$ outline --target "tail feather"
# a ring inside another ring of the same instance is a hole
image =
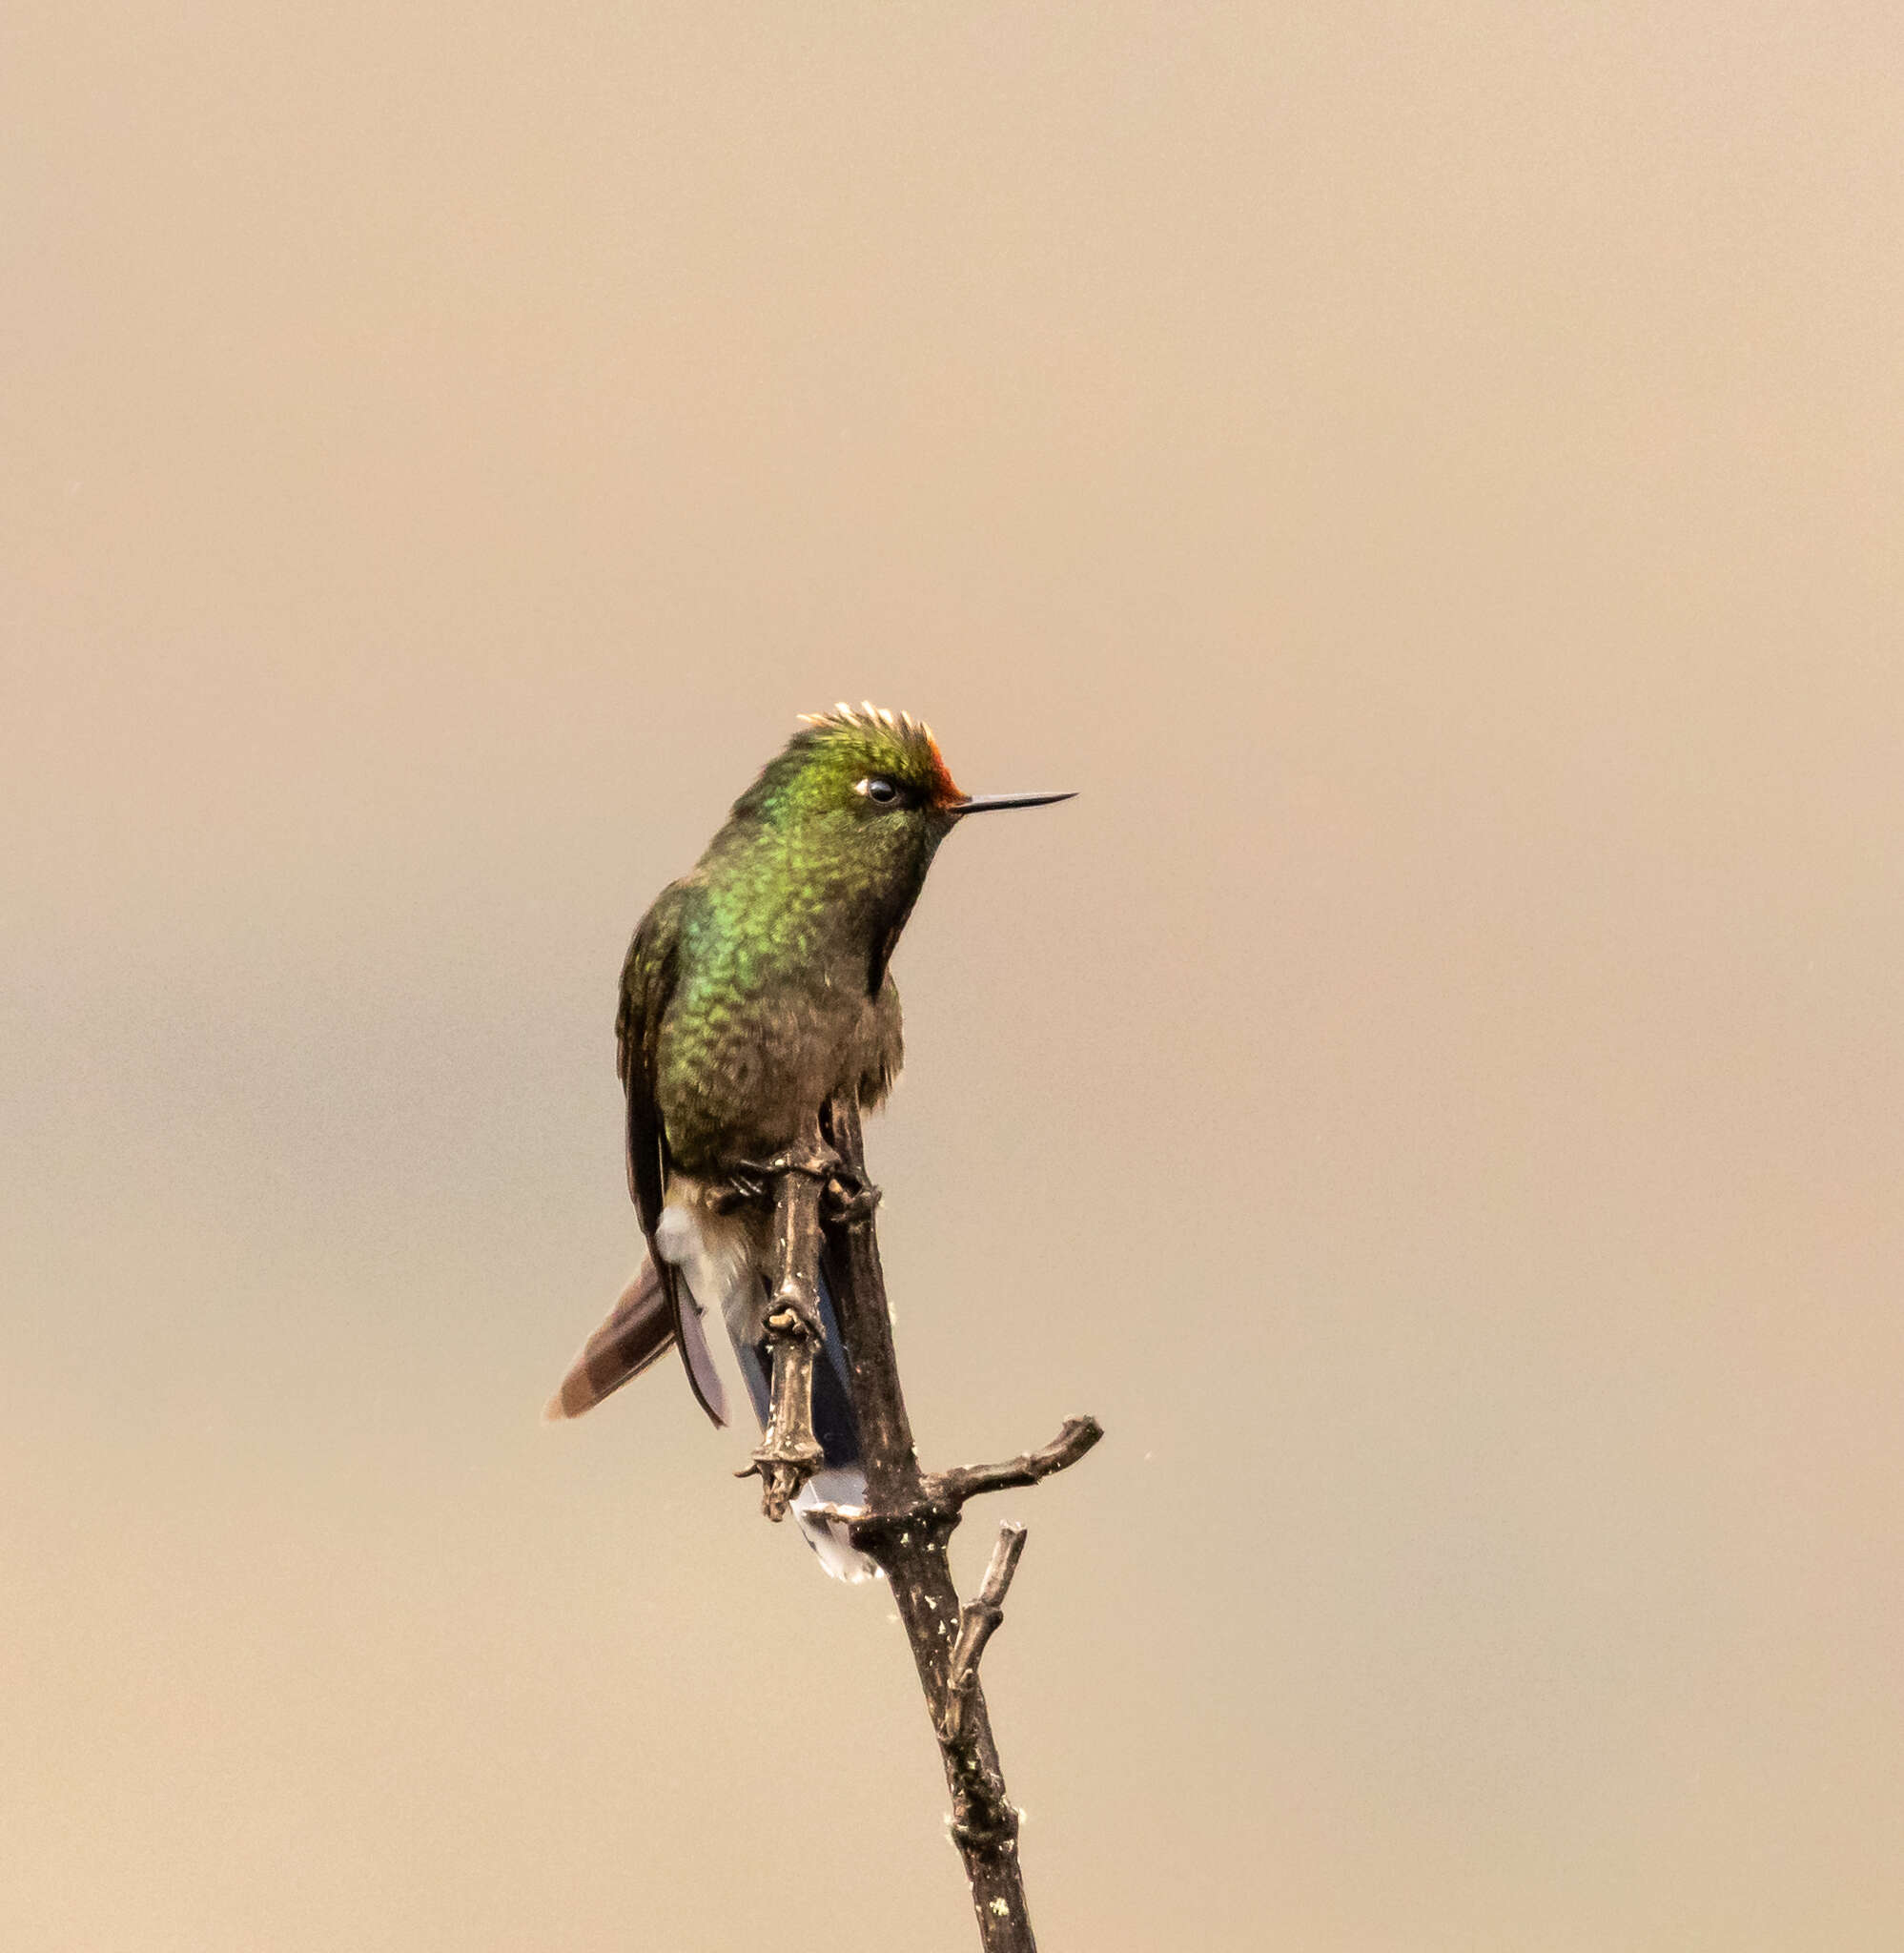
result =
[[[802,1533],[827,1573],[849,1584],[859,1584],[877,1576],[880,1569],[869,1556],[852,1545],[847,1524],[811,1509],[822,1503],[847,1508],[864,1506],[869,1490],[864,1470],[857,1465],[822,1469],[802,1490],[793,1502],[793,1512]]]
[[[675,1341],[673,1318],[654,1262],[646,1256],[618,1299],[609,1315],[587,1339],[543,1411],[547,1421],[577,1418],[664,1356]]]
[[[818,1292],[825,1339],[813,1373],[814,1428],[823,1451],[823,1466],[793,1502],[799,1530],[829,1575],[855,1585],[878,1574],[877,1565],[851,1544],[847,1524],[812,1510],[822,1504],[850,1509],[864,1504],[867,1493],[859,1433],[848,1384],[847,1353],[823,1266]],[[604,1322],[589,1336],[543,1413],[550,1422],[578,1417],[665,1356],[676,1343],[676,1321],[655,1262],[645,1256]],[[724,1393],[702,1329],[702,1307],[684,1282],[680,1318],[684,1358],[702,1386],[698,1393],[725,1422]],[[771,1352],[768,1339],[750,1342],[741,1315],[729,1315],[730,1330],[747,1388],[763,1429],[768,1424]],[[762,1278],[751,1267],[741,1279],[755,1284]]]

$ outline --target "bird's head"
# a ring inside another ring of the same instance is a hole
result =
[[[915,890],[939,844],[957,822],[974,812],[1039,805],[1072,797],[1068,792],[971,797],[954,783],[930,728],[909,714],[841,703],[828,712],[810,715],[732,809],[736,821],[782,829],[854,866],[870,881]]]

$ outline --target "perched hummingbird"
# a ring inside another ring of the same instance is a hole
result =
[[[726,1423],[726,1396],[702,1322],[710,1312],[725,1323],[758,1419],[767,1426],[770,1368],[766,1330],[769,1216],[726,1198],[734,1175],[795,1143],[805,1124],[835,1095],[854,1089],[867,1110],[881,1102],[902,1067],[901,1009],[888,964],[937,849],[958,821],[977,812],[1058,802],[1065,792],[969,797],[954,784],[929,728],[907,714],[844,705],[809,718],[742,796],[692,872],[665,890],[637,926],[623,969],[617,1024],[618,1072],[626,1094],[627,1172],[647,1251],[605,1322],[589,1337],[546,1409],[550,1419],[577,1417],[679,1344],[692,1391],[716,1424]],[[823,1274],[819,1300],[826,1343],[814,1371],[814,1423],[825,1464],[793,1503],[802,1527],[829,1573],[857,1581],[874,1569],[813,1506],[862,1503],[866,1490],[840,1333]]]

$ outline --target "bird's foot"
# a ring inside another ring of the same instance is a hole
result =
[[[775,1199],[777,1183],[788,1174],[798,1174],[818,1182],[825,1189],[847,1169],[829,1148],[796,1145],[784,1149],[765,1161],[736,1160],[725,1162],[721,1185],[712,1203],[719,1213],[746,1204],[770,1205]]]
[[[816,1300],[798,1281],[789,1277],[776,1293],[764,1326],[770,1349],[769,1414],[766,1430],[749,1469],[763,1479],[763,1512],[773,1523],[784,1518],[790,1503],[825,1461],[813,1422],[813,1372],[816,1356],[824,1342],[824,1328]]]
[[[774,1524],[784,1519],[794,1498],[821,1468],[825,1456],[817,1441],[809,1437],[803,1441],[796,1433],[782,1437],[769,1430],[747,1467],[734,1474],[740,1479],[757,1475],[763,1480],[762,1511]]]
[[[870,1218],[881,1200],[881,1190],[862,1174],[843,1162],[837,1162],[822,1191],[823,1215],[829,1224],[849,1224]]]
[[[765,1320],[764,1326],[768,1336],[777,1342],[806,1338],[817,1345],[825,1340],[824,1325],[816,1304],[810,1296],[788,1285],[773,1298],[773,1308]]]

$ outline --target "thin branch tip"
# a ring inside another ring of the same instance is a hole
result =
[[[1029,1534],[1021,1523],[1002,1523],[978,1595],[963,1605],[958,1632],[949,1661],[944,1713],[940,1720],[940,1733],[947,1745],[962,1742],[980,1661],[991,1637],[1003,1623],[1003,1605]]]
[[[981,1598],[985,1604],[996,1608],[1002,1607],[1028,1537],[1028,1528],[1020,1522],[1002,1522],[981,1589]]]
[[[927,1477],[928,1495],[955,1509],[972,1497],[982,1493],[1034,1486],[1076,1463],[1104,1437],[1104,1429],[1094,1415],[1068,1417],[1056,1437],[1045,1446],[1006,1462],[992,1465],[958,1467]]]

